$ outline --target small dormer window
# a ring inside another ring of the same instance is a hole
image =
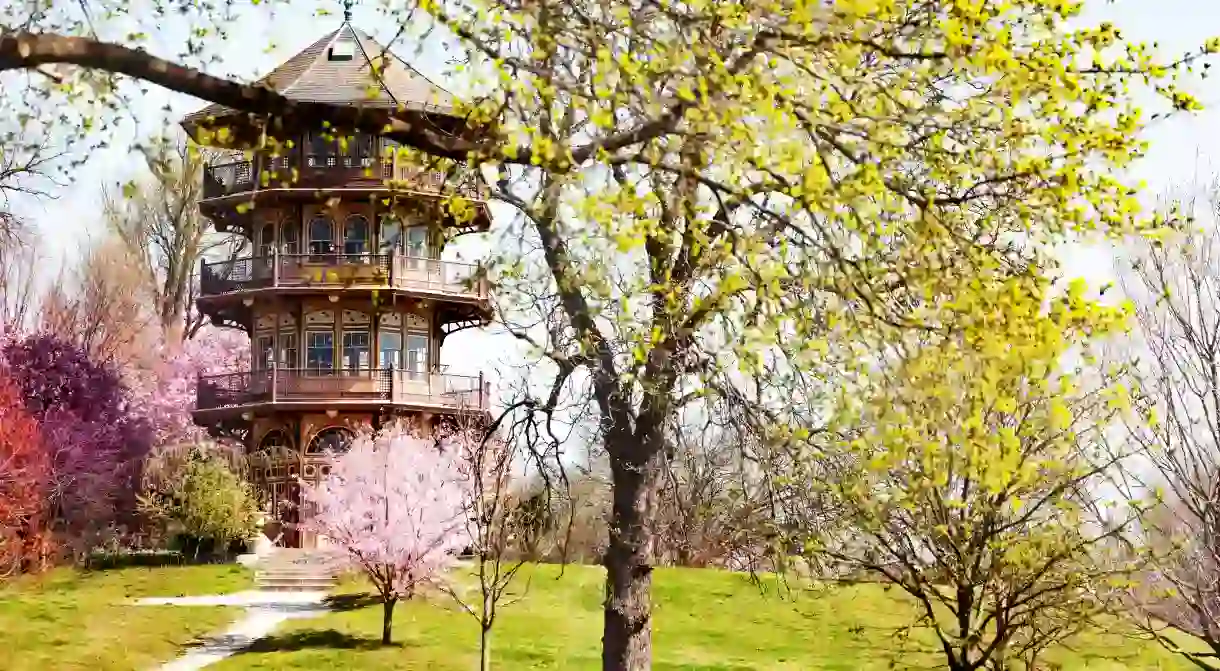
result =
[[[341,40],[332,44],[328,51],[328,61],[349,61],[353,59],[355,45],[351,41],[345,40]]]

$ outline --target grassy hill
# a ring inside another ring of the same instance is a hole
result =
[[[872,584],[833,588],[825,592],[781,593],[774,584],[762,591],[743,575],[709,570],[659,569],[655,575],[654,669],[658,671],[736,671],[757,670],[882,671],[898,660],[900,667],[938,668],[937,659],[917,650],[928,639],[915,634],[907,644],[893,638],[894,630],[911,621],[909,606],[896,593]],[[395,620],[395,647],[379,647],[380,604],[362,605],[318,619],[293,622],[253,648],[213,667],[220,671],[255,669],[469,670],[477,667],[477,623],[441,596],[399,606]],[[603,571],[598,567],[566,566],[533,567],[524,599],[503,611],[495,633],[493,658],[499,669],[598,669]],[[1192,668],[1156,647],[1116,636],[1099,634],[1085,637],[1070,649],[1057,651],[1047,660],[1063,671],[1180,670]],[[348,584],[345,592],[360,592],[359,584]]]

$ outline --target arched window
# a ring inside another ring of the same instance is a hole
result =
[[[306,450],[306,456],[319,456],[331,453],[342,453],[348,450],[354,437],[353,432],[348,429],[340,427],[331,427],[318,432],[310,442]]]
[[[283,457],[289,455],[293,452],[293,444],[289,435],[284,431],[280,429],[272,429],[265,434],[259,443],[258,454],[266,458],[272,458]]]
[[[388,254],[393,250],[401,253],[403,248],[402,239],[402,224],[397,218],[391,215],[383,215],[380,222],[379,239],[379,252],[382,254]]]
[[[348,256],[347,261],[352,262],[357,261],[368,252],[369,244],[369,224],[367,219],[360,215],[352,215],[346,219],[344,227],[344,254]]]
[[[271,256],[271,251],[275,246],[276,242],[275,235],[275,225],[271,223],[266,223],[261,226],[259,231],[258,250],[258,257],[267,258]]]
[[[325,256],[332,253],[334,245],[334,226],[332,221],[327,217],[320,215],[313,218],[309,227],[309,251],[313,261],[321,262],[325,260]]]
[[[282,254],[291,255],[299,254],[300,220],[289,218],[280,222],[280,235],[279,239],[280,251]]]

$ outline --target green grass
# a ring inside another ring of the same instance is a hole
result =
[[[778,595],[773,587],[765,594],[737,573],[663,568],[655,573],[654,668],[658,671],[737,671],[756,670],[883,671],[896,657],[902,664],[937,668],[936,660],[896,641],[889,634],[911,619],[908,605],[895,594],[875,584],[844,587],[825,592]],[[477,624],[441,596],[430,600],[399,605],[395,615],[394,647],[379,646],[381,605],[375,604],[290,623],[268,639],[212,668],[221,671],[260,669],[357,669],[376,671],[393,669],[466,670],[477,667]],[[603,571],[593,567],[567,567],[561,579],[558,567],[544,566],[531,570],[529,589],[523,600],[504,610],[494,632],[493,660],[501,669],[599,669]],[[1063,671],[1185,670],[1191,668],[1158,648],[1112,635],[1085,636],[1074,651],[1057,651],[1048,661],[1058,663]],[[348,584],[343,591],[356,592],[362,587]]]
[[[176,657],[184,645],[197,637],[225,627],[239,615],[234,609],[212,607],[138,606],[125,603],[128,599],[144,597],[168,597],[222,593],[250,589],[250,572],[242,567],[229,565],[158,568],[135,568],[88,572],[59,569],[39,577],[0,584],[0,637],[4,642],[0,666],[8,671],[88,670],[93,671],[145,670]]]

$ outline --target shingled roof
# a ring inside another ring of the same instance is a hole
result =
[[[444,114],[452,113],[454,101],[452,94],[438,87],[415,69],[348,22],[344,22],[337,30],[324,36],[276,68],[256,83],[267,86],[291,100],[385,107],[403,106],[409,110],[429,111]],[[182,124],[190,125],[210,117],[218,117],[233,113],[232,109],[216,104],[212,104],[184,117]],[[378,73],[371,64],[383,58],[384,65]]]

